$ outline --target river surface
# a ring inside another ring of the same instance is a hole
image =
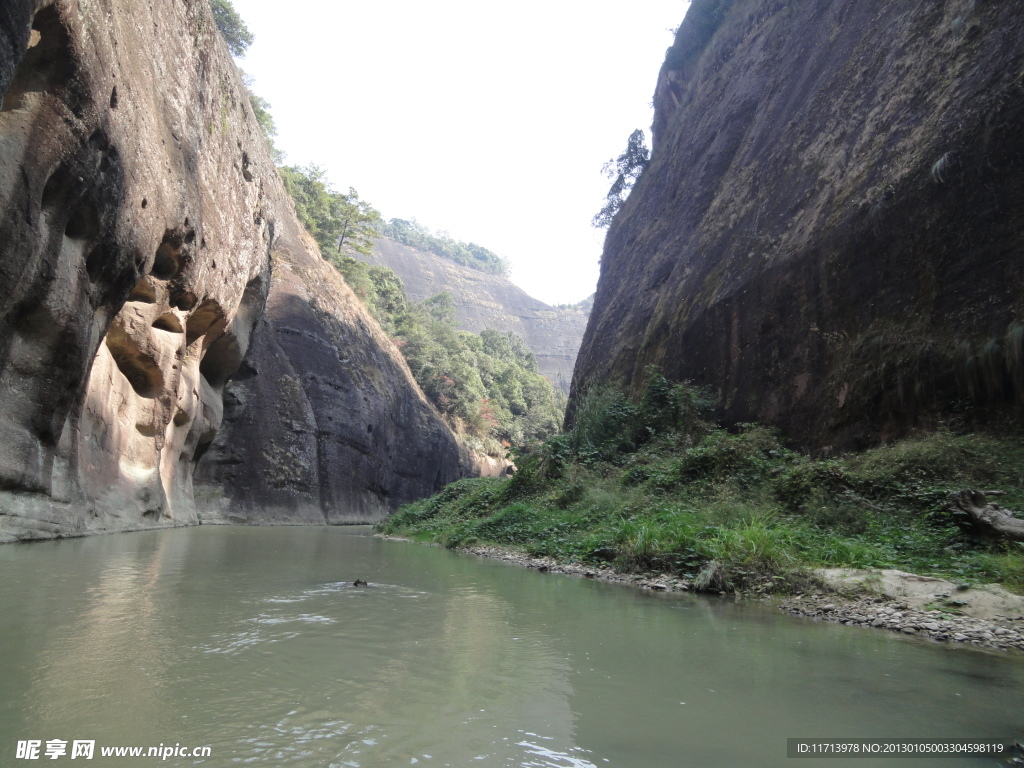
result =
[[[685,595],[667,595],[529,570],[431,547],[373,538],[367,528],[199,528],[0,546],[0,765],[401,766],[617,766],[621,768],[787,766],[998,766],[995,760],[788,759],[787,737],[917,737],[1024,738],[1024,658],[933,645],[895,634],[797,619],[760,605]],[[210,757],[102,758],[101,746],[210,746]],[[15,759],[18,741],[67,740],[69,754],[39,763]],[[70,762],[73,740],[96,741],[93,761]]]

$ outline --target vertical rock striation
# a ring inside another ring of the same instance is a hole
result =
[[[638,392],[646,365],[656,364],[670,376],[715,388],[726,422],[760,421],[780,426],[802,447],[826,451],[863,445],[956,415],[999,420],[1024,400],[1024,132],[1024,5],[981,0],[907,4],[890,0],[694,0],[656,84],[653,158],[608,232],[595,304],[576,368],[570,409],[592,382],[609,381]]]
[[[0,540],[195,522],[190,467],[219,426],[222,387],[240,360],[268,289],[273,217],[268,213],[267,188],[275,177],[241,83],[204,2],[153,2],[142,9],[127,0],[37,2],[6,3],[0,18],[0,85],[4,94],[0,122],[0,400]]]
[[[0,7],[0,418],[0,541],[196,523],[192,476],[197,461],[211,446],[222,422],[224,389],[241,364],[271,286],[271,261],[284,272],[319,258],[301,233],[251,110],[247,92],[214,24],[207,0],[7,0]],[[375,376],[379,385],[359,390],[367,411],[394,411],[404,430],[393,436],[403,450],[368,447],[364,464],[399,463],[391,495],[402,499],[462,472],[458,443],[425,404],[379,331],[342,285],[331,310],[347,319],[343,330],[321,318],[353,356],[385,360],[381,367],[347,383],[358,389]],[[320,475],[309,482],[337,508],[381,511],[361,487],[378,476],[318,441],[322,468],[348,473],[344,482]],[[350,421],[334,428],[339,441],[360,446],[373,422],[355,406],[334,413]],[[266,407],[276,413],[318,404],[286,397]],[[265,464],[247,465],[246,487],[259,488]],[[341,386],[332,361],[319,379],[325,388]],[[287,315],[288,299],[275,298],[273,307]],[[301,362],[312,370],[319,362],[314,354]],[[270,444],[252,449],[274,455]],[[283,376],[276,395],[287,395]],[[296,420],[316,421],[304,410]],[[325,279],[310,267],[307,277]]]
[[[196,501],[204,520],[255,523],[364,523],[380,520],[398,505],[439,491],[446,484],[467,475],[498,474],[505,465],[470,453],[452,433],[418,388],[399,353],[334,268],[323,261],[312,241],[289,216],[279,245],[274,250],[273,276],[266,312],[257,326],[250,351],[226,393],[224,426],[196,471]]]

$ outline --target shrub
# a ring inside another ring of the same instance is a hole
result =
[[[678,478],[680,483],[708,485],[729,480],[745,490],[766,482],[773,471],[798,460],[798,456],[782,446],[776,431],[762,427],[744,425],[741,434],[733,435],[721,430],[711,433],[696,446],[685,453],[678,466]]]

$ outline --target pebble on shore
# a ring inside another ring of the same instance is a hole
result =
[[[812,594],[804,595],[784,601],[780,606],[781,610],[794,615],[858,626],[877,628],[953,643],[966,643],[999,650],[1024,649],[1024,616],[1002,616],[996,621],[957,615],[939,610],[912,610],[907,604],[881,597],[869,596],[848,598],[837,604],[836,595]]]
[[[851,597],[825,592],[802,595],[782,601],[778,607],[788,614],[855,626],[882,629],[953,644],[965,644],[1003,651],[1024,650],[1024,615],[998,616],[996,621],[957,615],[953,612],[911,609],[909,605],[889,598],[868,595]],[[686,580],[667,574],[632,574],[618,572],[608,566],[597,567],[570,563],[558,563],[554,559],[533,557],[506,547],[474,545],[463,549],[468,553],[508,562],[550,573],[563,573],[611,582],[628,584],[653,591],[686,591],[691,588]]]

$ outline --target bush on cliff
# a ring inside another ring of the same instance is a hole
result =
[[[707,589],[769,589],[776,592],[803,583],[802,570],[811,567],[884,567],[943,577],[959,583],[997,582],[1024,593],[1024,545],[980,539],[948,509],[949,493],[968,487],[1001,491],[1004,507],[1024,509],[1024,441],[1020,436],[964,434],[941,430],[857,454],[815,459],[789,449],[775,430],[744,424],[729,432],[710,422],[708,394],[685,384],[673,384],[651,371],[645,396],[633,402],[611,388],[595,388],[578,407],[573,428],[518,456],[519,471],[509,480],[463,481],[433,498],[412,504],[379,526],[384,531],[456,546],[478,541],[514,545],[534,554],[587,563],[611,562],[621,569],[666,571],[686,577]]]
[[[485,329],[478,335],[456,330],[454,299],[447,291],[417,303],[407,299],[402,280],[388,267],[370,265],[349,256],[350,251],[368,252],[381,224],[380,215],[351,188],[347,196],[331,190],[324,169],[313,165],[304,168],[282,167],[278,169],[295,204],[297,216],[318,243],[326,259],[343,275],[346,281],[399,348],[419,386],[452,427],[476,449],[495,456],[504,456],[508,446],[545,439],[559,430],[565,407],[564,395],[539,374],[535,357],[517,335]],[[449,258],[476,259],[476,268],[494,272],[504,268],[500,259],[478,245],[461,243],[446,236],[435,240],[435,248],[450,251]],[[406,231],[425,237],[426,229],[404,221]]]

